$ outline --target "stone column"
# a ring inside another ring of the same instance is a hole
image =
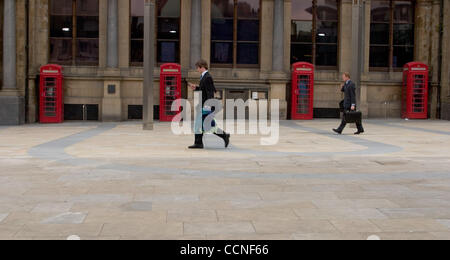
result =
[[[130,54],[130,2],[128,1],[118,0],[118,10],[120,10],[119,14],[118,23],[118,33],[120,36],[118,40],[119,47],[118,48],[119,64],[119,68],[129,68]]]
[[[155,54],[154,47],[155,37],[155,0],[145,0],[144,13],[144,74],[143,97],[143,130],[153,130],[154,126],[154,112],[153,108],[154,104],[153,96],[154,88],[154,81]]]
[[[261,3],[261,28],[264,28],[264,30],[261,30],[261,48],[260,52],[261,52],[260,58],[261,68],[261,72],[262,78],[266,75],[272,70],[272,66],[273,60],[272,62],[273,40],[273,14],[274,14],[273,10],[273,6],[274,2],[270,0],[262,0]]]
[[[274,23],[273,34],[273,59],[272,64],[273,70],[278,72],[284,70],[284,0],[274,0],[274,20],[273,25]]]
[[[351,46],[352,59],[351,72],[352,79],[357,86],[357,103],[359,108],[363,113],[366,118],[368,115],[367,95],[365,90],[362,85],[362,77],[364,72],[365,64],[365,51],[366,41],[365,37],[366,33],[366,15],[365,13],[367,4],[365,0],[355,0],[352,4],[352,27],[351,35],[352,33]]]
[[[285,69],[285,25],[285,0],[274,0],[273,5],[273,21],[272,56],[272,70],[270,82],[270,90],[269,99],[271,100],[278,99],[280,103],[280,111],[279,118],[283,120],[287,118],[286,84],[288,79],[286,73],[284,73]]]
[[[439,82],[440,84],[439,75],[439,71],[440,67],[439,62],[440,58],[439,49],[441,43],[440,38],[440,30],[432,30],[431,28],[440,28],[440,19],[441,13],[439,0],[433,0],[432,5],[431,15],[430,35],[429,39],[430,51],[430,60],[429,65],[431,69],[430,80],[431,94],[431,102],[430,113],[431,119],[436,119],[440,118],[439,111],[439,100],[440,96],[439,91]]]
[[[190,42],[191,46],[190,59],[191,69],[195,69],[195,63],[201,59],[202,47],[202,7],[201,0],[192,0],[191,7],[191,26],[190,31],[191,29]]]
[[[450,1],[441,0],[445,2],[443,2],[443,35],[442,50],[441,48],[442,54],[442,62],[441,67],[442,65],[441,86],[441,118],[445,120],[450,120],[450,42],[445,39],[450,39]]]
[[[20,92],[17,87],[16,54],[16,0],[4,0],[3,41],[3,85],[0,94],[0,125],[16,125],[24,123],[25,115],[24,97],[20,96]]]
[[[121,81],[117,78],[120,72],[118,68],[119,64],[118,53],[118,12],[118,0],[107,0],[107,37],[106,46],[107,52],[106,63],[107,69],[105,74],[111,78],[104,81],[104,93],[102,103],[102,121],[122,121],[122,110],[121,87]]]
[[[118,68],[118,0],[108,0],[108,13],[107,36],[107,67],[114,68]]]
[[[209,64],[210,62],[211,48],[211,7],[212,9],[211,1],[208,1],[202,0],[202,4],[201,8],[202,12],[202,48],[201,52],[202,54],[202,59],[206,60]]]
[[[3,40],[3,90],[17,90],[16,79],[16,5],[15,0],[4,0],[4,17]]]

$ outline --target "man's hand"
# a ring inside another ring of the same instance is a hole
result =
[[[351,109],[353,111],[357,108],[354,106],[352,106]]]
[[[193,90],[194,90],[198,87],[197,86],[191,83],[188,83],[188,86]]]

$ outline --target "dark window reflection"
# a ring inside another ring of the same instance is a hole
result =
[[[144,37],[144,17],[132,17],[131,20],[131,38],[134,39],[143,39]]]
[[[339,30],[339,23],[338,0],[292,0],[291,41],[291,63],[300,62],[300,61],[313,63],[318,66],[337,67],[338,32]]]
[[[84,39],[80,40],[77,40],[76,43],[77,49],[77,53],[76,62],[79,64],[94,64],[98,63],[99,49],[99,43],[98,39]]]
[[[372,25],[371,23],[371,28],[370,35],[371,35],[370,39],[370,43],[373,44],[389,44],[390,34],[390,26],[391,25],[382,23],[378,24],[379,23],[373,23]]]
[[[240,64],[258,64],[259,62],[259,51],[258,44],[246,43],[239,43],[237,47],[237,63]]]
[[[171,17],[178,18],[180,15],[180,0],[158,0],[157,3],[158,17]]]
[[[159,18],[158,21],[158,39],[175,39],[173,40],[179,39],[180,35],[179,23],[179,19],[169,18]]]
[[[313,28],[313,22],[311,21],[292,21],[291,30],[292,30],[291,39],[292,42],[312,42],[313,34],[312,36]]]
[[[179,59],[178,54],[179,56],[179,42],[175,41],[159,41],[158,44],[158,50],[157,57],[159,62],[169,63],[173,63],[178,61]]]
[[[99,0],[59,0],[57,1],[50,1],[50,58],[50,62],[65,65],[98,65],[99,49]],[[76,21],[76,33],[74,30],[74,26],[73,21]],[[75,4],[75,9],[73,9],[73,4]]]
[[[312,44],[292,44],[291,49],[291,53],[292,63],[300,62],[300,61],[312,63]]]
[[[252,18],[257,19],[259,18],[260,6],[260,0],[238,0],[237,13],[238,11],[238,18]]]
[[[77,37],[82,38],[98,38],[99,36],[99,19],[97,15],[97,17],[91,16],[78,16],[77,19]]]
[[[317,46],[316,61],[316,65],[319,66],[337,66],[337,45],[324,45],[318,44]]]
[[[97,0],[76,0],[77,4],[77,15],[82,16],[98,16],[99,14],[99,1]]]
[[[50,18],[51,21],[50,26],[50,37],[57,37],[72,38],[73,33],[72,28],[73,30],[72,21],[72,16],[53,16],[53,14]]]
[[[395,1],[394,4],[394,21],[397,23],[401,22],[402,23],[414,23],[414,10],[413,3],[410,1]]]
[[[233,65],[231,64],[255,65],[259,64],[260,17],[260,0],[211,0],[211,63]],[[234,52],[236,53],[236,61],[233,56]]]
[[[371,2],[371,20],[374,22],[388,22],[391,20],[390,5],[390,1],[382,0],[375,0]]]
[[[180,16],[181,0],[157,0],[157,10],[158,15],[157,26],[157,62],[162,63],[174,63],[179,62],[179,53],[180,48],[179,44],[180,34]]]
[[[387,47],[379,46],[371,46],[370,49],[370,67],[389,67],[389,52],[390,50],[388,46]]]
[[[239,20],[238,23],[238,29],[237,27],[238,35],[238,41],[259,41],[259,21],[257,20]]]
[[[370,57],[370,67],[393,68],[400,68],[405,64],[414,60],[414,10],[415,8],[414,1],[402,1],[394,0],[390,1],[384,0],[371,0],[371,8]]]
[[[131,50],[131,56],[130,58],[131,62],[140,63],[142,63],[144,54],[143,53],[144,50],[143,39],[139,39],[141,40],[131,40],[130,48]]]
[[[393,54],[393,67],[399,68],[403,67],[406,63],[413,61],[414,57],[414,48],[412,47],[394,47]]]
[[[179,43],[180,35],[180,0],[156,0],[157,16],[156,22],[157,26],[156,38],[157,44],[156,57],[156,61],[160,63],[179,62],[179,51],[180,47]],[[131,7],[130,42],[130,60],[133,65],[142,65],[144,57],[144,47],[143,43],[144,39],[144,0],[131,0],[130,9]]]
[[[318,22],[317,25],[317,33],[316,42],[319,43],[337,43],[338,39],[338,23],[336,22]]]
[[[394,41],[394,45],[414,45],[414,25],[412,24],[395,24],[394,27],[394,32],[393,37]]]
[[[211,7],[211,16],[213,19],[232,18],[234,17],[234,1],[232,0],[212,0]]]
[[[50,13],[53,15],[67,15],[72,16],[72,0],[58,0],[56,1],[50,1],[51,4],[50,9]]]
[[[225,64],[229,64],[233,63],[233,44],[230,42],[214,42],[212,43],[211,54],[211,61],[212,63]]]
[[[214,40],[233,40],[233,20],[231,19],[214,19],[212,20],[211,29],[211,39]]]
[[[51,37],[50,42],[50,60],[51,62],[63,65],[69,65],[71,64],[73,59],[72,54],[72,41],[70,38],[69,40],[65,39],[52,39]]]

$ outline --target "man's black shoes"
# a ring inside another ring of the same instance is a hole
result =
[[[363,129],[362,131],[358,131],[353,134],[358,135],[359,135],[365,132],[364,131]]]
[[[334,132],[340,135],[342,134],[342,131],[341,131],[337,129],[333,129]]]
[[[203,135],[201,134],[196,134],[195,137],[195,141],[194,145],[187,147],[190,149],[202,149],[204,148],[203,141]]]
[[[223,139],[224,139],[225,144],[225,148],[228,148],[230,141],[230,134],[225,134]]]
[[[194,145],[187,147],[190,149],[203,149],[204,147],[204,145],[202,144],[194,144]]]

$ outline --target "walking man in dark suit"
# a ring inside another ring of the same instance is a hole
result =
[[[351,78],[349,73],[344,73],[343,76],[344,84],[341,91],[344,92],[345,96],[343,103],[344,114],[347,111],[355,111],[356,109],[356,88],[355,84],[351,81]],[[347,122],[345,120],[345,116],[343,116],[342,122],[338,129],[333,129],[333,131],[341,135],[343,131],[346,126]],[[358,135],[364,133],[364,129],[362,123],[362,121],[357,121],[356,124],[357,128],[357,132],[355,132],[355,135]]]
[[[201,126],[195,125],[195,141],[194,145],[190,146],[189,149],[204,149],[203,140],[203,134],[208,131],[212,129],[215,135],[223,139],[225,144],[226,149],[229,145],[230,139],[230,135],[226,133],[222,130],[218,128],[214,119],[211,123],[211,126],[207,126],[205,130],[204,122],[207,117],[213,112],[211,107],[204,106],[207,100],[214,99],[214,95],[216,91],[214,84],[214,80],[208,71],[208,64],[205,60],[201,60],[196,63],[197,72],[201,73],[201,77],[200,81],[199,86],[189,83],[189,87],[195,91],[201,91],[202,97],[201,103],[202,107],[202,115],[197,115],[202,117],[200,121],[200,118],[194,121],[201,123]]]

